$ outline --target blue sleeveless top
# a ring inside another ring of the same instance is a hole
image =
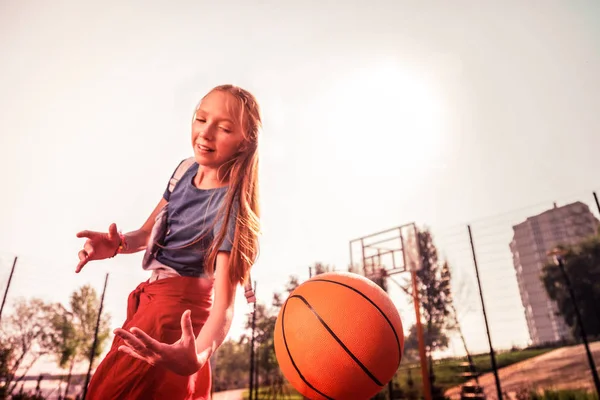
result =
[[[195,161],[177,183],[172,193],[167,188],[162,196],[168,201],[167,208],[167,224],[165,237],[161,245],[166,248],[159,248],[156,257],[158,261],[174,269],[182,276],[199,277],[204,273],[204,261],[213,240],[220,230],[223,224],[222,220],[215,221],[226,196],[228,186],[211,189],[200,189],[194,186],[193,182],[198,170],[198,165]],[[219,250],[224,251],[231,251],[234,236],[236,215],[231,215],[227,234]]]

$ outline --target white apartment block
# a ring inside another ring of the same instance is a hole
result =
[[[532,344],[535,345],[567,339],[572,337],[569,329],[562,318],[556,315],[557,308],[555,303],[548,297],[541,281],[541,270],[546,263],[551,262],[551,258],[547,257],[547,252],[559,244],[575,244],[581,240],[597,232],[600,224],[585,203],[577,202],[558,207],[555,204],[553,208],[535,216],[530,217],[520,224],[513,226],[513,239],[509,245],[513,255],[513,262]]]

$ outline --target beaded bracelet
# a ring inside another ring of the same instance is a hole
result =
[[[119,231],[119,236],[120,240],[119,244],[115,252],[111,258],[117,256],[115,255],[120,254],[128,249],[128,246],[127,241],[125,235],[120,232]]]
[[[128,250],[128,245],[125,234],[119,233],[120,241],[120,243],[117,251],[118,253],[122,253],[124,251]]]

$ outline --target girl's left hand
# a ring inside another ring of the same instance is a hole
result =
[[[208,349],[197,355],[196,343],[191,320],[191,310],[186,310],[182,315],[181,321],[182,335],[178,341],[172,344],[167,344],[159,342],[151,337],[141,330],[135,327],[131,328],[129,332],[121,328],[117,328],[114,333],[124,340],[125,344],[120,346],[118,350],[144,361],[154,366],[158,366],[166,368],[179,375],[188,376],[194,374],[205,365],[209,358]]]

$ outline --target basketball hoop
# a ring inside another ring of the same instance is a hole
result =
[[[422,266],[418,242],[418,235],[416,226],[410,225],[403,229],[402,235],[405,237],[404,244],[404,252],[406,265],[406,269],[410,271],[415,271],[420,270]]]
[[[410,272],[418,270],[422,268],[422,263],[419,248],[418,230],[414,222],[358,238],[350,241],[350,265],[356,265],[362,270],[362,274],[370,279],[378,278],[379,279],[398,273]],[[378,275],[378,268],[383,268],[385,273],[382,277]],[[359,260],[358,264],[354,264],[355,260]]]
[[[413,302],[415,309],[415,316],[418,336],[424,397],[427,400],[431,400],[431,391],[425,351],[425,341],[421,321],[419,299],[417,283],[418,278],[416,272],[422,268],[422,259],[420,254],[418,230],[414,222],[361,237],[350,241],[350,265],[355,265],[354,260],[359,260],[358,266],[364,272],[364,276],[376,283],[387,293],[386,281],[388,276],[410,272],[413,290]],[[392,392],[391,386],[388,391]]]

